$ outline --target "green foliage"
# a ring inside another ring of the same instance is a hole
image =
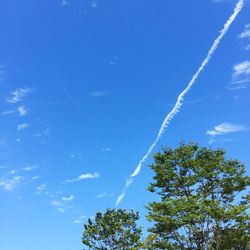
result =
[[[250,196],[241,197],[242,191],[245,190],[250,183],[250,179],[245,173],[245,166],[237,160],[226,160],[224,151],[220,149],[216,150],[212,150],[208,148],[200,147],[196,144],[187,144],[181,143],[179,147],[173,150],[169,148],[163,150],[154,156],[155,163],[150,167],[155,171],[154,182],[149,185],[148,190],[159,195],[161,199],[157,202],[151,202],[147,207],[149,211],[148,219],[155,224],[150,230],[150,235],[147,241],[147,249],[192,250],[246,250],[250,239],[250,218],[247,212]]]
[[[97,212],[94,220],[89,219],[87,224],[84,225],[85,231],[84,229],[82,240],[83,244],[89,248],[87,249],[98,250],[135,250],[140,249],[141,242],[140,241],[142,230],[136,226],[136,222],[139,218],[138,213],[133,211],[128,212],[125,210],[120,209],[116,210],[112,209],[108,209],[105,213]]]

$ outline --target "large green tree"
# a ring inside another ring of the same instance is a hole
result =
[[[82,239],[83,244],[89,248],[86,249],[97,250],[135,250],[140,249],[141,243],[140,239],[141,237],[142,231],[140,227],[137,227],[136,222],[139,218],[139,213],[132,211],[128,211],[121,209],[109,209],[104,212],[105,213],[97,212],[94,220],[89,219],[87,224],[84,225],[84,230],[83,234]]]
[[[151,166],[155,174],[153,178],[154,182],[150,184],[148,190],[159,195],[159,201],[151,202],[147,207],[149,211],[148,219],[153,223],[147,243],[147,249],[192,250],[240,250],[247,249],[250,237],[250,229],[249,216],[247,212],[249,205],[249,196],[244,191],[250,183],[250,179],[245,172],[245,166],[237,160],[232,159],[228,160],[225,157],[225,151],[221,149],[215,150],[203,147],[193,143],[186,144],[182,142],[177,149],[165,148],[154,156],[154,162]],[[242,193],[245,193],[245,197],[242,197]]]

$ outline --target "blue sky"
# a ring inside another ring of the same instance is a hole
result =
[[[225,22],[230,16],[237,1],[184,0],[166,1],[143,0],[133,1],[105,0],[37,1],[1,0],[0,5],[0,198],[0,236],[0,249],[9,250],[17,249],[22,250],[55,250],[82,249],[81,236],[83,225],[87,218],[109,207],[114,207],[127,179],[154,140],[165,116],[172,109],[177,97],[187,84],[200,65]],[[250,4],[247,0],[244,7],[221,42],[215,54],[185,99],[182,108],[163,135],[153,152],[159,150],[162,145],[176,147],[181,140],[192,141],[215,148],[222,147],[226,149],[228,157],[238,158],[245,163],[249,174],[250,120],[249,110],[250,100]],[[140,223],[146,227],[144,206],[154,198],[146,189],[153,174],[148,166],[152,161],[152,153],[144,164],[141,172],[134,180],[119,207],[141,211],[142,218]]]

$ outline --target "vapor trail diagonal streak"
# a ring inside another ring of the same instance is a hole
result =
[[[63,89],[64,92],[67,96],[71,102],[74,107],[80,112],[81,111],[79,105],[77,104],[72,96],[66,88]]]
[[[171,111],[167,114],[154,141],[146,153],[139,162],[134,171],[131,175],[129,179],[132,184],[132,179],[140,173],[142,166],[142,165],[149,156],[162,136],[172,120],[177,114],[179,111],[183,103],[184,98],[191,89],[194,84],[201,73],[209,62],[216,50],[221,41],[221,40],[227,32],[233,22],[236,18],[237,16],[240,12],[244,5],[244,0],[239,0],[236,5],[232,14],[229,18],[224,25],[223,29],[221,30],[219,35],[214,41],[210,49],[205,58],[198,69],[193,76],[185,89],[180,93],[174,106]],[[125,196],[127,188],[129,187],[129,185],[125,185],[125,187],[123,191],[118,197],[116,203],[116,207],[122,201]]]

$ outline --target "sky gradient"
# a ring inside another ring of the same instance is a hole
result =
[[[9,250],[55,250],[82,249],[81,236],[84,222],[98,211],[114,206],[128,178],[155,138],[163,120],[173,107],[177,97],[185,87],[202,62],[226,21],[231,14],[237,1],[184,0],[166,1],[141,0],[135,1],[103,0],[96,1],[78,0],[64,1],[1,0],[0,5],[0,153],[0,236],[0,249]],[[237,158],[245,163],[250,174],[250,116],[249,112],[250,98],[250,2],[246,1],[243,9],[226,34],[213,57],[184,101],[182,108],[163,135],[153,152],[157,152],[162,146],[176,147],[181,140],[198,142],[201,146],[222,147],[226,149],[228,158]],[[148,166],[152,161],[152,153],[142,167],[142,171],[134,180],[119,207],[138,210],[141,214],[141,224],[147,228],[145,205],[154,198],[146,189],[153,174]]]

